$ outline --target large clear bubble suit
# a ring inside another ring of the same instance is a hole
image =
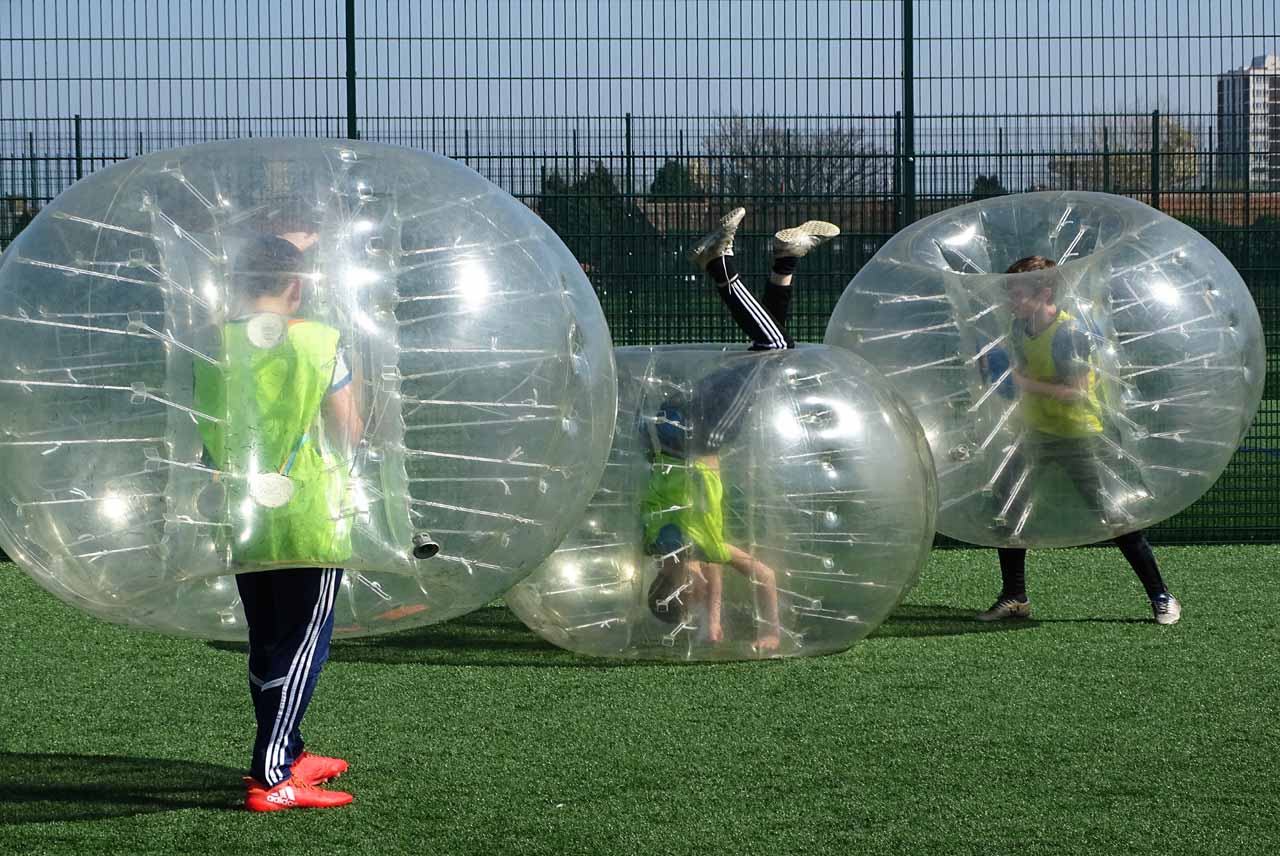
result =
[[[748,353],[739,346],[681,345],[617,349],[619,416],[606,472],[580,523],[542,567],[507,593],[508,606],[532,629],[556,645],[584,654],[646,659],[707,660],[816,655],[844,650],[878,626],[917,580],[932,544],[937,497],[933,463],[919,424],[882,376],[849,352],[814,345],[772,353]],[[706,465],[715,470],[722,490],[723,540],[764,566],[740,570],[732,561],[702,568],[704,578],[719,573],[722,639],[710,637],[708,585],[679,569],[688,557],[712,560],[704,535],[674,541],[660,524],[682,503],[701,516],[708,499]],[[746,403],[712,455],[707,442],[734,401]],[[776,651],[761,644],[770,634],[779,637]]]
[[[989,546],[1069,546],[1095,542],[1162,521],[1197,500],[1220,476],[1256,414],[1265,377],[1263,332],[1254,302],[1239,274],[1219,251],[1201,234],[1140,202],[1107,193],[1045,192],[1000,197],[943,211],[900,232],[857,274],[834,309],[824,342],[850,349],[884,372],[921,420],[937,463],[940,494],[939,531],[958,540]],[[1052,286],[1071,331],[1066,352],[1056,331],[1040,351],[1054,351],[1053,366],[1087,379],[1092,416],[1078,418],[1047,399],[1017,386],[1012,374],[1038,370],[1024,361],[1035,346],[1011,314],[1010,291],[1039,293],[1042,285]],[[1058,263],[1056,269],[1004,274],[1014,262],[1034,254]]]
[[[277,463],[227,457],[222,469],[206,453],[200,430],[254,418],[242,401],[214,414],[196,392],[197,377],[227,372],[231,321],[244,319],[237,265],[244,251],[267,236],[285,235],[302,247],[303,316],[344,355],[363,432],[357,440],[335,439],[332,422],[310,431],[335,491],[326,525],[351,547],[324,557],[349,569],[335,609],[338,635],[370,634],[447,619],[481,606],[535,568],[577,521],[604,468],[614,423],[616,387],[610,338],[600,306],[573,255],[533,212],[478,174],[449,159],[407,149],[355,142],[288,139],[203,144],[128,160],[80,181],[48,205],[3,256],[0,274],[0,543],[41,585],[83,610],[110,620],[206,638],[241,639],[245,633],[232,573],[317,563],[317,557],[250,549],[297,501],[257,489]],[[294,348],[294,327],[278,315],[247,334],[255,348]],[[414,558],[415,537],[429,534],[442,548],[433,559]]]

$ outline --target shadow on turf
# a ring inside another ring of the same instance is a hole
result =
[[[238,807],[243,800],[242,770],[204,763],[164,759],[49,753],[0,753],[0,825],[57,821],[92,820],[194,808],[229,809]]]
[[[336,641],[329,656],[332,661],[392,664],[564,667],[608,669],[612,668],[681,665],[666,661],[642,661],[602,658],[589,658],[560,649],[538,637],[504,607],[488,607],[445,623],[381,637]],[[1014,631],[1034,628],[1039,622],[1028,620],[983,623],[975,620],[973,610],[940,605],[902,605],[870,638],[921,637]],[[244,653],[247,646],[235,643],[210,642],[215,649]]]
[[[330,661],[393,664],[499,666],[571,666],[585,668],[645,665],[631,661],[583,657],[556,647],[537,636],[504,607],[484,608],[444,623],[367,639],[351,639],[335,641],[330,652]],[[242,643],[210,642],[210,646],[219,650],[247,653],[247,646]]]
[[[905,604],[899,606],[891,616],[871,635],[870,639],[885,638],[945,636],[978,633],[1007,632],[1035,628],[1040,622],[1035,619],[983,622],[976,620],[976,610],[936,604]]]

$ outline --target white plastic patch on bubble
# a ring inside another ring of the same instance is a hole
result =
[[[1210,241],[1191,228],[1135,200],[1101,193],[1045,192],[1000,197],[950,209],[921,221],[895,235],[853,279],[834,310],[824,342],[853,351],[884,372],[920,419],[937,462],[940,494],[939,531],[958,540],[990,546],[1066,546],[1096,542],[1158,523],[1193,503],[1218,479],[1251,424],[1262,394],[1265,368],[1263,333],[1257,309],[1240,275]],[[1037,256],[1027,272],[1007,273],[1016,263]]]
[[[0,544],[38,581],[61,598],[103,618],[194,636],[234,639],[245,635],[232,574],[281,567],[337,564],[348,569],[336,608],[337,635],[371,634],[447,619],[488,603],[540,563],[573,525],[602,472],[614,423],[616,387],[609,334],[598,301],[573,255],[535,213],[475,172],[449,159],[412,150],[357,142],[290,139],[210,143],[132,159],[88,176],[49,204],[0,259]]]

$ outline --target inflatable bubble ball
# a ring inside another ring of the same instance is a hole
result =
[[[283,139],[209,143],[131,159],[79,181],[46,207],[2,257],[0,281],[0,545],[41,584],[66,601],[102,618],[188,635],[234,639],[245,633],[232,574],[279,567],[340,566],[348,569],[335,613],[339,635],[374,633],[446,619],[482,606],[539,564],[577,520],[604,468],[614,420],[616,387],[609,334],[599,305],[576,260],[536,214],[470,169],[448,159],[402,148],[356,142]]]
[[[921,420],[937,463],[940,493],[939,532],[968,543],[996,546],[1066,546],[1096,542],[1158,523],[1196,501],[1220,476],[1256,414],[1264,381],[1264,343],[1258,312],[1240,275],[1209,241],[1191,228],[1135,200],[1100,193],[1044,192],[1000,197],[955,208],[924,219],[893,237],[853,279],[834,310],[825,343],[850,349],[884,372]]]
[[[508,593],[507,604],[532,629],[556,645],[584,654],[656,660],[716,660],[815,655],[845,650],[880,624],[918,578],[932,544],[936,499],[934,467],[919,424],[881,376],[853,354],[817,345],[760,354],[714,344],[624,348],[615,351],[619,382],[618,420],[606,472],[580,523],[544,565]]]

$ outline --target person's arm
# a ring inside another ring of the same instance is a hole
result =
[[[342,443],[349,449],[355,449],[364,433],[364,423],[355,391],[354,376],[340,348],[335,355],[333,375],[330,386],[325,398],[326,424],[333,426],[333,439]]]
[[[348,448],[354,448],[359,442],[364,432],[364,421],[360,413],[350,383],[341,388],[329,394],[326,399],[326,414],[336,431],[336,438],[346,444]]]

